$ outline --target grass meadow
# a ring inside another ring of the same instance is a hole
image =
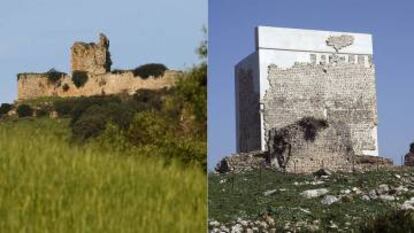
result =
[[[91,145],[81,146],[69,142],[68,121],[64,119],[29,118],[13,121],[0,121],[0,232],[48,232],[52,233],[103,232],[143,232],[148,233],[159,232],[206,232],[207,205],[206,200],[206,176],[200,168],[185,167],[177,162],[166,163],[161,159],[138,156],[128,156],[103,150]]]
[[[284,226],[288,223],[306,222],[310,224],[314,221],[319,221],[320,228],[318,232],[361,232],[361,228],[366,224],[372,224],[372,219],[391,214],[405,201],[414,196],[414,191],[409,191],[397,196],[399,200],[391,201],[385,201],[378,199],[367,201],[361,198],[362,194],[351,193],[347,198],[343,198],[338,202],[331,205],[325,205],[321,203],[322,197],[307,199],[299,194],[306,190],[321,188],[327,188],[330,195],[340,196],[342,190],[358,188],[364,193],[374,190],[382,184],[387,184],[393,187],[405,186],[412,189],[413,185],[411,179],[414,175],[414,169],[381,169],[364,172],[348,173],[334,173],[321,184],[311,184],[316,178],[312,175],[283,173],[265,169],[261,171],[251,171],[234,174],[209,174],[208,198],[209,202],[209,219],[225,223],[233,221],[239,218],[254,220],[266,213],[272,215],[276,221],[277,232],[285,232]],[[405,219],[399,219],[396,224],[385,218],[386,224],[390,224],[392,228],[399,224],[406,226],[414,220],[407,221],[412,215]],[[277,190],[273,195],[265,195],[264,191]],[[363,232],[407,232],[405,231],[383,231],[362,231]],[[330,228],[332,220],[340,230]],[[298,232],[312,232],[304,230]],[[397,178],[399,176],[405,178]]]

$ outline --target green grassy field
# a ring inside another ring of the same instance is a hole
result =
[[[206,200],[206,176],[200,168],[185,167],[174,162],[166,165],[162,160],[137,156],[126,156],[103,151],[93,146],[80,146],[69,143],[67,121],[63,119],[51,120],[46,118],[30,119],[0,122],[0,232],[110,232],[158,232],[206,232],[207,205]]]

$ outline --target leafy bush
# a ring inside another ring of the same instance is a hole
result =
[[[82,117],[77,121],[73,123],[71,128],[72,130],[72,137],[77,140],[79,141],[83,141],[92,137],[96,137],[97,136],[105,129],[106,121],[106,115],[100,113],[99,110],[100,112],[99,106],[94,106],[90,108],[90,112],[95,111],[97,111],[96,114],[88,114],[82,115]]]
[[[72,117],[72,121],[76,121],[83,112],[89,107],[93,105],[104,105],[113,102],[121,103],[121,99],[116,96],[92,96],[90,97],[81,97],[63,98],[53,101],[53,109],[57,112],[59,116],[68,116]]]
[[[166,89],[158,90],[140,89],[142,90],[137,90],[135,94],[132,97],[131,105],[138,111],[156,110],[159,111],[162,109],[163,105],[163,97],[168,93]]]
[[[26,104],[21,104],[23,105],[19,105],[16,110],[18,116],[20,117],[24,117],[33,116],[33,111],[32,107]]]
[[[187,164],[195,164],[205,168],[206,164],[206,140],[196,140],[188,135],[179,133],[179,125],[176,119],[172,119],[165,115],[155,111],[144,111],[136,114],[128,129],[124,134],[126,141],[132,146],[139,148],[145,147],[152,148],[152,156],[161,156],[167,159],[177,159]]]
[[[145,79],[151,76],[155,77],[159,77],[163,75],[166,70],[168,69],[165,65],[157,63],[151,63],[149,64],[141,65],[133,70],[134,76],[139,76],[144,79]]]
[[[49,111],[45,108],[39,108],[41,109],[36,109],[35,113],[37,117],[45,116],[48,115]]]
[[[8,113],[13,107],[13,105],[6,103],[2,103],[0,107],[0,116],[1,116]]]
[[[71,124],[72,124],[77,121],[84,112],[90,107],[94,105],[98,105],[100,106],[107,105],[113,103],[121,103],[121,99],[119,97],[115,96],[95,96],[91,97],[80,97],[72,99],[71,102],[73,103],[72,108],[70,113],[71,119]]]
[[[414,154],[414,142],[410,144],[410,152],[413,152]]]
[[[46,73],[47,78],[50,83],[55,83],[61,79],[61,78],[65,75],[67,74],[56,70],[53,68],[51,69],[47,72]]]
[[[65,91],[65,92],[69,90],[70,88],[68,84],[66,82],[62,87],[63,91]]]
[[[130,70],[126,69],[128,70],[122,69],[114,69],[110,72],[113,74],[123,74],[129,72],[133,72],[133,70]]]
[[[183,78],[179,79],[175,88],[177,97],[191,112],[195,116],[199,122],[206,122],[207,118],[207,65],[203,63],[199,66],[194,67],[190,71],[185,74]]]
[[[53,109],[57,112],[59,116],[69,116],[73,109],[75,104],[75,100],[74,102],[73,99],[61,99],[63,100],[58,100],[53,102]]]
[[[73,71],[72,76],[72,80],[76,87],[79,88],[83,86],[88,80],[88,73],[84,71]]]
[[[200,59],[204,62],[207,57],[208,53],[208,49],[207,32],[207,28],[204,26],[203,25],[202,31],[204,35],[204,39],[201,41],[199,46],[196,51]]]
[[[409,210],[410,211],[396,211],[392,213],[372,219],[365,224],[365,225],[361,227],[361,232],[364,233],[405,233],[414,232],[414,212]]]
[[[105,130],[107,124],[111,122],[117,126],[121,129],[126,129],[129,125],[132,120],[134,113],[134,111],[125,104],[121,103],[113,102],[109,102],[103,105],[95,104],[89,106],[73,121],[74,118],[72,118],[71,128],[72,130],[72,135],[75,140],[83,141],[91,138],[96,137]]]
[[[171,130],[172,125],[168,124],[168,119],[159,114],[155,112],[142,112],[136,114],[128,130],[126,135],[128,139],[132,144],[136,145],[155,144],[159,144],[165,141],[166,138],[170,136]]]

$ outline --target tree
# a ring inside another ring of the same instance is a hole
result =
[[[1,116],[8,113],[13,107],[13,105],[6,103],[2,103],[0,107],[0,116]]]

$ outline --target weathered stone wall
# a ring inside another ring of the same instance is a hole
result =
[[[59,80],[55,82],[48,81],[47,74],[39,74],[31,73],[18,75],[18,100],[24,100],[47,96],[58,96],[62,97],[83,96],[91,96],[96,95],[126,93],[132,94],[139,89],[159,89],[173,86],[179,77],[181,72],[177,71],[167,70],[162,77],[150,77],[146,79],[142,79],[141,77],[134,77],[133,71],[118,74],[110,73],[106,73],[99,75],[88,74],[88,81],[81,87],[76,87],[69,75],[65,75]],[[66,90],[65,85],[69,88]]]
[[[263,117],[264,129],[266,133],[271,129],[284,127],[293,123],[304,117],[312,117],[325,119],[331,122],[342,122],[348,125],[354,150],[357,155],[365,154],[364,151],[377,151],[376,138],[377,115],[376,108],[375,79],[374,68],[372,64],[367,65],[368,57],[364,59],[360,63],[343,59],[339,59],[334,62],[330,63],[297,64],[290,68],[285,69],[281,69],[275,66],[269,66],[268,80],[270,87],[266,92],[263,101]],[[318,152],[315,147],[314,153],[318,153],[321,158],[326,159],[324,156],[327,151],[322,151]],[[336,140],[337,136],[332,139]]]
[[[110,71],[112,62],[110,57],[109,48],[109,41],[104,34],[100,34],[99,43],[93,43],[75,42],[71,48],[71,67],[72,71],[82,71],[87,72],[91,74],[103,74]]]
[[[268,142],[269,152],[269,161],[272,167],[284,169],[284,171],[298,173],[308,173],[316,171],[321,168],[327,168],[336,171],[351,171],[353,167],[354,152],[352,148],[351,136],[348,125],[341,122],[327,122],[325,126],[320,128],[306,129],[306,126],[302,125],[303,119],[295,123],[279,129],[274,129],[270,130],[270,138]],[[310,137],[305,130],[314,130],[315,135]],[[315,127],[311,125],[307,127]]]
[[[139,89],[159,89],[173,86],[182,72],[170,70],[165,71],[161,77],[154,77],[142,78],[134,75],[133,71],[128,71],[110,72],[112,62],[110,58],[109,47],[109,41],[104,34],[100,34],[98,43],[93,43],[75,42],[71,49],[71,71],[74,75],[76,71],[88,77],[86,83],[78,88],[72,81],[72,76],[64,73],[57,72],[52,70],[46,73],[22,73],[17,75],[18,79],[18,100],[26,100],[40,97],[53,96],[67,97],[80,96],[87,96],[124,93],[132,94]],[[49,79],[51,74],[60,75],[60,79],[55,80],[55,78]]]

